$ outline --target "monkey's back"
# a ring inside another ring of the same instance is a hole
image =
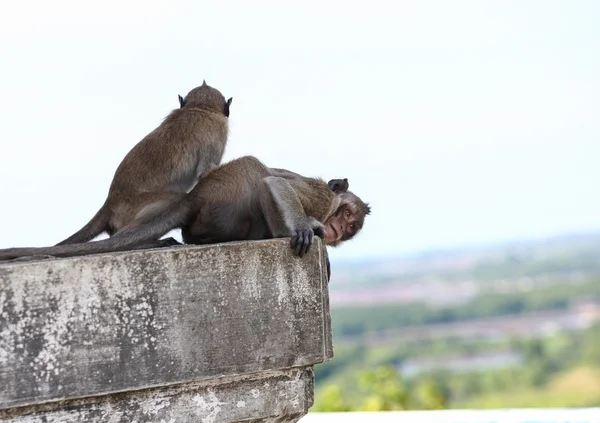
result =
[[[228,118],[210,109],[196,107],[173,110],[159,126],[134,146],[122,161],[116,171],[109,192],[147,192],[168,190],[186,192],[196,183],[198,162],[204,157],[216,157],[220,163],[224,151],[228,133]]]
[[[222,165],[206,173],[199,181],[189,195],[194,206],[191,213],[192,218],[190,222],[182,227],[182,235],[185,242],[191,244],[200,244],[250,239],[262,239],[269,236],[268,229],[261,214],[259,202],[256,194],[263,179],[269,175],[269,168],[253,156],[244,156]]]
[[[194,217],[182,229],[183,238],[186,243],[195,244],[272,238],[260,201],[265,201],[266,187],[263,182],[265,177],[274,176],[286,179],[298,196],[306,213],[320,221],[324,221],[332,209],[336,196],[322,179],[309,178],[290,172],[278,170],[274,172],[253,156],[245,156],[222,165],[206,173],[189,194],[195,207],[190,215]],[[266,201],[274,201],[269,195]]]

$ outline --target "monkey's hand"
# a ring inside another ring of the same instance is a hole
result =
[[[323,225],[314,218],[311,218],[306,224],[292,230],[292,232],[290,244],[296,255],[303,257],[309,250],[314,240],[314,235],[323,236],[324,232],[323,229]]]
[[[292,234],[290,243],[291,247],[294,251],[294,253],[300,257],[303,257],[308,251],[313,242],[314,237],[314,233],[311,228],[295,229]]]

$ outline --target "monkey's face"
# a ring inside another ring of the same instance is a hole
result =
[[[370,213],[370,207],[356,196],[349,192],[339,194],[342,200],[338,208],[332,216],[324,222],[324,235],[323,240],[326,245],[337,246],[343,242],[353,238],[363,227],[365,216]]]

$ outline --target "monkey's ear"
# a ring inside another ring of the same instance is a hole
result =
[[[178,95],[180,106],[180,108],[183,108],[186,102],[185,101],[182,97],[181,95]]]
[[[328,185],[331,190],[336,193],[342,192],[346,192],[349,188],[349,184],[347,178],[343,178],[345,179],[333,179],[328,182]]]
[[[230,111],[230,106],[232,102],[232,97],[227,100],[225,105],[224,108],[224,112],[225,116],[229,117]]]

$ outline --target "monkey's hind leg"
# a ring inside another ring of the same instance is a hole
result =
[[[137,228],[148,225],[153,226],[163,220],[178,208],[182,208],[186,195],[185,193],[175,192],[164,192],[154,193],[155,192],[138,197],[135,209],[135,215],[133,219],[118,229],[113,235],[114,236],[124,233],[131,232]]]

